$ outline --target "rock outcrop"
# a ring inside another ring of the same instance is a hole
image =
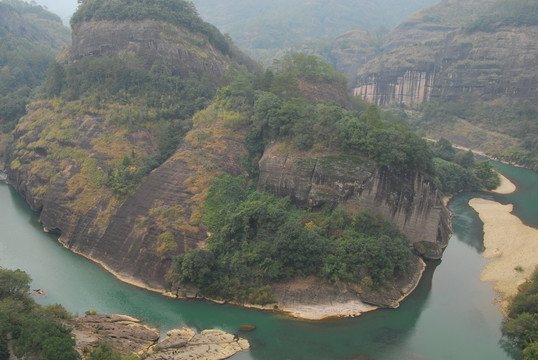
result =
[[[353,83],[354,93],[379,106],[404,104],[410,107],[414,107],[431,100],[441,98],[454,101],[463,98],[491,101],[504,96],[513,99],[523,98],[535,103],[538,99],[538,92],[535,85],[538,78],[535,71],[529,70],[534,68],[538,49],[535,39],[538,35],[538,26],[500,23],[489,31],[468,31],[463,28],[489,4],[492,0],[475,0],[471,1],[445,0],[438,5],[420,12],[408,21],[399,26],[384,40],[382,53],[365,64],[357,63],[357,74]]]
[[[235,354],[249,349],[250,345],[248,341],[233,334],[220,330],[205,330],[199,333],[189,328],[176,329],[169,331],[165,337],[160,339],[159,331],[144,324],[138,319],[123,315],[88,315],[82,318],[73,319],[72,324],[73,328],[72,333],[76,341],[76,349],[81,355],[86,356],[102,342],[108,342],[115,351],[123,356],[128,355],[142,356],[146,359],[155,360],[177,360],[181,359],[216,360],[226,359]]]
[[[113,314],[115,315],[88,315],[84,317],[74,319],[72,324],[73,328],[72,333],[76,341],[76,350],[82,354],[88,353],[102,342],[106,341],[118,352],[125,355],[145,352],[159,340],[159,330],[151,328],[141,322],[141,320],[129,316]]]
[[[232,60],[213,47],[205,35],[192,32],[181,26],[150,19],[138,21],[96,21],[78,23],[74,28],[72,35],[72,45],[70,51],[70,61],[77,61],[85,57],[118,56],[124,56],[134,55],[144,61],[144,65],[148,70],[155,64],[163,65],[170,69],[174,75],[186,78],[194,74],[200,77],[205,75],[214,81],[220,80]]]
[[[398,226],[407,236],[412,243],[426,241],[439,249],[446,247],[451,230],[448,211],[442,201],[442,195],[430,177],[417,171],[378,166],[372,161],[353,156],[348,156],[341,154],[313,153],[294,153],[282,150],[280,144],[274,144],[266,150],[260,162],[260,173],[258,187],[267,189],[279,196],[289,196],[299,206],[317,209],[327,205],[358,209],[369,209],[375,214],[379,214],[386,220]]]
[[[34,210],[40,212],[40,221],[46,230],[60,234],[59,241],[67,248],[97,262],[124,281],[143,287],[162,290],[167,286],[166,276],[174,256],[204,243],[208,233],[200,222],[198,208],[213,177],[225,172],[237,176],[245,173],[240,166],[242,158],[247,152],[244,142],[244,130],[238,131],[233,126],[234,116],[222,119],[216,109],[210,108],[198,114],[199,120],[173,156],[161,166],[151,172],[136,191],[120,203],[110,189],[91,179],[106,177],[113,155],[108,148],[99,147],[96,140],[114,137],[104,125],[105,117],[100,115],[85,115],[74,118],[74,127],[81,137],[73,140],[61,150],[54,141],[43,142],[42,137],[54,123],[53,118],[62,117],[45,103],[30,109],[30,115],[22,120],[14,135],[20,149],[14,152],[15,159],[9,171],[8,181],[27,201]],[[123,139],[136,149],[153,147],[151,131],[139,130]],[[57,158],[57,152],[78,154],[78,158]],[[88,166],[91,171],[86,173],[83,166]],[[42,119],[43,111],[47,111],[46,119]]]
[[[419,256],[413,255],[407,273],[390,282],[385,283],[381,288],[375,290],[363,287],[357,284],[348,284],[341,282],[337,284],[329,284],[313,277],[294,279],[290,281],[273,285],[273,293],[279,309],[288,313],[293,316],[305,319],[318,320],[333,317],[353,317],[380,308],[398,308],[401,300],[411,293],[418,284],[426,265]]]
[[[178,360],[182,359],[203,360],[215,360],[226,359],[239,352],[250,349],[250,345],[248,341],[236,335],[219,330],[205,330],[197,334],[191,329],[187,328],[177,330],[173,330],[167,333],[167,336],[163,339],[150,350],[150,355],[145,359],[152,360]]]

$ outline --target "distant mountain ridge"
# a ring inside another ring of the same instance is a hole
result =
[[[383,26],[390,29],[397,25],[419,9],[434,4],[439,0],[382,0],[378,1],[362,0],[327,1],[313,0],[238,0],[230,1],[194,0],[193,2],[203,18],[219,27],[222,32],[229,34],[237,45],[255,59],[269,65],[273,56],[281,50],[294,46],[299,46],[309,41],[329,40],[338,35],[353,29],[363,29],[374,31]]]

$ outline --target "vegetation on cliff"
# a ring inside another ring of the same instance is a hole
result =
[[[410,259],[411,252],[406,238],[396,227],[368,213],[326,209],[321,212],[313,212],[296,208],[288,198],[279,199],[269,193],[256,191],[252,183],[245,184],[245,180],[240,177],[234,178],[226,175],[212,183],[204,206],[205,214],[202,220],[212,234],[208,240],[208,247],[204,249],[195,249],[176,258],[173,266],[170,286],[174,289],[190,284],[197,287],[202,295],[226,299],[232,299],[260,304],[273,302],[270,283],[301,276],[314,275],[334,283],[342,281],[359,283],[366,291],[378,288],[388,281],[405,272]]]
[[[354,110],[350,111],[346,110],[339,104],[323,99],[314,103],[305,97],[309,97],[308,90],[299,89],[298,81],[305,81],[345,87],[344,78],[314,56],[292,55],[284,58],[282,67],[278,68],[270,86],[270,91],[258,92],[253,102],[253,122],[247,135],[247,145],[253,153],[260,152],[259,144],[275,140],[288,141],[299,150],[303,151],[313,149],[339,150],[367,156],[373,159],[381,166],[399,166],[432,172],[431,153],[426,142],[404,126],[399,124],[402,120],[397,116],[389,112],[381,112],[377,106],[355,99]]]
[[[157,65],[146,71],[136,57],[116,58],[86,58],[76,63],[65,65],[53,63],[47,71],[48,76],[42,88],[41,96],[45,99],[31,105],[40,109],[20,121],[17,131],[26,133],[29,142],[24,149],[15,149],[11,155],[11,168],[34,166],[39,158],[39,175],[50,178],[61,168],[60,160],[66,160],[66,154],[78,154],[71,158],[82,171],[78,182],[71,181],[70,192],[84,196],[90,187],[98,192],[100,188],[109,188],[120,200],[133,191],[145,175],[162,163],[173,153],[181,138],[192,126],[191,117],[197,111],[208,105],[215,92],[215,85],[207,79],[183,79],[171,75],[166,67]],[[91,138],[91,146],[80,146],[79,142],[85,142],[84,132],[80,128],[87,116],[101,119],[102,129]],[[129,137],[137,133],[147,133],[141,141],[129,141]],[[104,155],[107,160],[98,164],[93,158],[98,152]],[[88,198],[95,198],[95,192],[88,192]],[[77,202],[82,204],[81,197]]]
[[[508,309],[508,319],[503,323],[502,330],[503,334],[507,339],[507,345],[520,349],[523,360],[530,360],[538,358],[538,267],[529,280],[520,286],[518,294],[512,299]]]
[[[54,58],[55,51],[63,44],[67,43],[68,29],[64,28],[59,17],[45,10],[40,6],[32,5],[22,1],[13,0],[0,2],[0,131],[6,133],[11,131],[20,117],[25,114],[25,108],[30,99],[32,91],[44,80],[47,68]]]
[[[382,288],[384,284],[405,273],[411,254],[409,243],[403,234],[392,225],[369,213],[327,208],[319,212],[296,208],[287,198],[279,199],[267,192],[256,191],[254,185],[242,177],[235,178],[225,175],[213,181],[203,203],[201,221],[211,233],[207,248],[196,248],[176,257],[169,276],[171,289],[180,292],[188,285],[195,285],[204,296],[266,304],[272,301],[271,283],[299,276],[314,275],[329,282],[351,282],[359,284],[365,291]],[[219,90],[215,101],[218,111],[239,111],[250,115],[251,121],[240,126],[248,128],[245,139],[251,157],[243,162],[252,177],[257,176],[257,162],[267,144],[277,141],[299,152],[310,151],[329,151],[345,157],[373,158],[380,166],[394,166],[429,172],[433,171],[432,154],[426,142],[404,127],[387,120],[402,120],[393,114],[381,112],[376,106],[356,101],[354,110],[346,110],[337,103],[321,99],[315,102],[308,91],[316,91],[310,87],[297,85],[310,82],[346,88],[341,76],[314,57],[296,55],[287,57],[275,72],[253,77],[238,76],[230,85]]]
[[[499,0],[487,7],[480,16],[469,23],[465,28],[466,32],[487,31],[493,31],[496,26],[505,25],[513,25],[517,26],[528,25],[538,25],[538,1],[534,0]]]

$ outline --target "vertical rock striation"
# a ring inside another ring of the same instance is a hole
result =
[[[292,153],[280,150],[277,143],[267,149],[259,163],[260,167],[258,189],[266,189],[280,196],[289,196],[299,207],[320,208],[326,205],[357,209],[369,209],[375,214],[379,214],[386,220],[397,225],[407,236],[412,243],[426,242],[438,250],[446,247],[451,230],[448,211],[442,201],[441,193],[430,177],[417,171],[387,167],[378,167],[374,162],[356,157],[339,154],[334,155],[310,153],[306,154]]]

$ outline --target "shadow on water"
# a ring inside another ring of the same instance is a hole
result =
[[[485,250],[483,243],[483,225],[479,218],[477,213],[467,204],[471,198],[482,197],[487,193],[477,192],[466,192],[458,195],[449,202],[448,207],[452,214],[456,214],[452,219],[453,232],[458,235],[458,240],[468,245],[476,250],[476,252],[481,253]]]
[[[514,184],[517,188],[515,192],[511,194],[491,194],[492,199],[502,204],[514,204],[513,214],[520,218],[523,223],[534,228],[538,228],[538,191],[536,190],[538,186],[538,174],[528,169],[512,166],[498,162],[492,162],[493,166]]]

